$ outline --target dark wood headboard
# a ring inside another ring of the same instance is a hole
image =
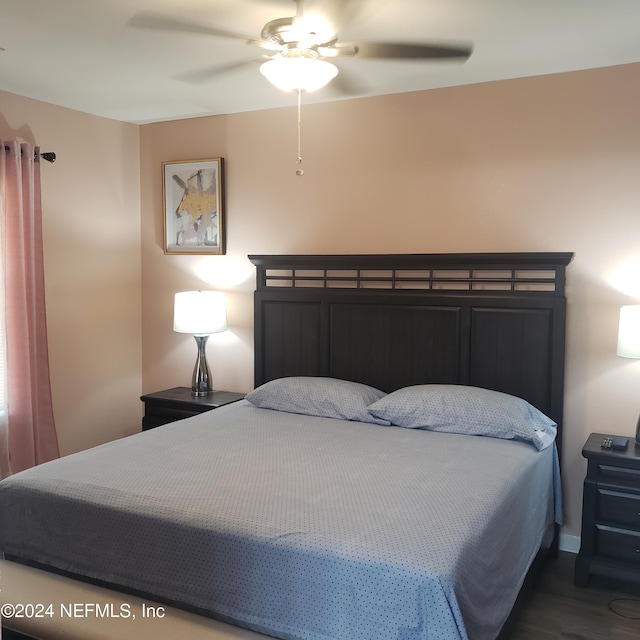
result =
[[[257,269],[257,288],[255,294],[255,386],[275,378],[294,375],[329,376],[368,384],[388,392],[407,385],[430,383],[464,384],[487,388],[523,397],[562,426],[566,306],[564,273],[573,253],[505,253],[497,254],[371,255],[258,255],[248,256]]]

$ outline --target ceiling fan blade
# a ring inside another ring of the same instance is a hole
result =
[[[180,81],[192,84],[201,84],[213,80],[218,77],[237,70],[254,65],[265,60],[265,57],[256,59],[237,61],[225,64],[209,66],[198,70],[174,75],[173,78]]]
[[[366,42],[364,43],[345,43],[338,46],[339,55],[354,55],[349,53],[349,48],[355,48],[357,51],[355,55],[360,58],[381,59],[468,59],[472,52],[472,46],[456,46],[434,45],[402,43],[384,43]],[[345,49],[345,54],[340,52],[341,47]]]
[[[254,39],[248,36],[218,28],[150,12],[143,12],[135,15],[128,21],[127,26],[147,29],[168,31],[178,33],[185,33],[196,34],[227,38],[238,39],[253,43]]]
[[[325,43],[317,47],[317,51],[320,56],[324,58],[347,57],[355,57],[358,53],[358,45],[352,44],[344,44],[338,43],[334,40],[333,42]]]

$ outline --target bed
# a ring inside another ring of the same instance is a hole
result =
[[[44,605],[3,621],[10,628],[44,638],[160,637],[357,639],[366,638],[488,640],[507,633],[517,599],[545,554],[556,545],[561,513],[558,453],[561,449],[565,313],[564,279],[571,253],[348,256],[249,256],[258,271],[255,298],[255,388],[244,401],[43,465],[0,483],[0,541],[4,555],[0,586],[3,603]]]

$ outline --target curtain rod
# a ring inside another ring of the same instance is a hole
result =
[[[56,158],[56,156],[55,152],[44,152],[39,154],[41,158],[51,163],[55,162]],[[10,147],[6,145],[4,147],[5,152],[9,152],[10,151]],[[38,155],[34,153],[34,158]]]

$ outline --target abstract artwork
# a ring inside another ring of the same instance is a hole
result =
[[[225,253],[224,214],[223,158],[169,162],[163,162],[164,243],[164,253],[169,254],[217,254],[221,255]]]

